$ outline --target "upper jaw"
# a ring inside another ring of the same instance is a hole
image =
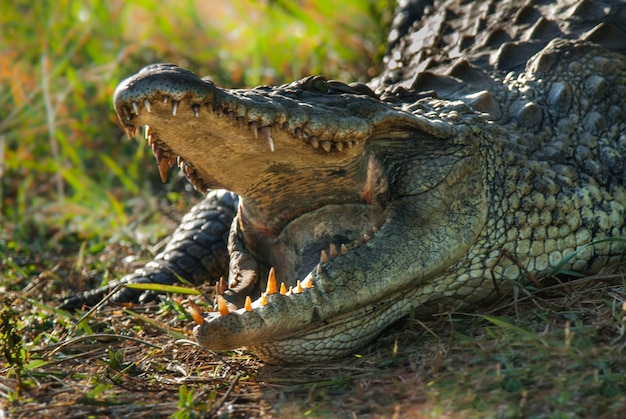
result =
[[[218,88],[211,82],[173,65],[158,64],[147,67],[120,84],[114,93],[114,105],[120,121],[132,135],[138,126],[147,125],[146,137],[153,149],[162,178],[166,179],[169,167],[177,163],[196,188],[202,191],[219,187],[238,193],[245,203],[251,222],[255,221],[271,235],[278,234],[287,222],[309,211],[330,204],[362,201],[359,192],[368,178],[368,158],[365,154],[368,140],[389,125],[399,122],[406,124],[414,119],[413,115],[397,110],[362,92],[363,87],[356,88],[337,82],[328,82],[318,76],[275,88],[261,87],[249,90],[230,90]],[[297,197],[292,194],[294,184],[300,190]]]

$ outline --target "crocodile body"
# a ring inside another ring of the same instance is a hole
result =
[[[626,252],[626,35],[622,30],[626,12],[624,1],[500,2],[412,1],[400,8],[382,74],[368,85],[343,83],[312,77],[287,85],[246,90],[226,90],[173,65],[151,65],[119,85],[114,98],[117,115],[131,134],[144,125],[163,177],[176,161],[195,187],[204,192],[217,187],[181,224],[168,248],[152,263],[124,280],[174,282],[173,271],[196,282],[228,277],[227,285],[218,285],[217,308],[193,331],[200,344],[215,351],[246,346],[267,361],[284,363],[328,359],[353,352],[411,310],[424,315],[484,303],[533,277],[538,282],[558,269],[589,274],[624,261]],[[114,297],[119,301],[138,297],[127,289]],[[103,290],[87,295],[87,300],[101,298]]]

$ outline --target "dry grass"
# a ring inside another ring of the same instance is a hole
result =
[[[626,411],[626,343],[624,309],[624,280],[622,274],[600,275],[554,286],[532,295],[519,288],[519,297],[508,296],[497,305],[472,313],[443,313],[430,319],[404,319],[363,350],[352,357],[318,365],[282,367],[263,364],[244,350],[215,355],[185,340],[192,322],[175,296],[145,307],[106,307],[90,314],[79,323],[82,313],[69,314],[56,310],[59,272],[75,272],[92,263],[97,254],[86,256],[79,264],[73,257],[47,255],[45,261],[23,260],[19,263],[33,262],[40,271],[39,279],[19,292],[10,292],[26,351],[21,394],[16,394],[16,369],[4,368],[0,392],[1,409],[11,417],[169,417],[621,417]],[[120,265],[127,248],[112,244],[104,252]]]

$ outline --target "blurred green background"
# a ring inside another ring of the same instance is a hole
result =
[[[126,138],[117,123],[111,104],[112,93],[119,82],[151,62],[172,62],[204,76],[210,76],[219,86],[236,87],[283,83],[312,74],[320,74],[345,81],[368,80],[377,73],[395,3],[391,0],[297,1],[193,1],[189,0],[85,1],[59,0],[27,1],[0,0],[0,210],[2,222],[0,233],[0,258],[23,252],[34,253],[92,240],[107,240],[114,236],[130,236],[135,243],[144,240],[140,226],[159,220],[165,201],[182,210],[181,200],[190,199],[181,178],[161,186],[149,147]],[[166,233],[149,229],[144,236]]]

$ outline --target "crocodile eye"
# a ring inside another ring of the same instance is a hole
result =
[[[314,76],[305,81],[305,88],[315,90],[322,93],[326,93],[329,92],[329,86],[326,80],[323,76]]]

